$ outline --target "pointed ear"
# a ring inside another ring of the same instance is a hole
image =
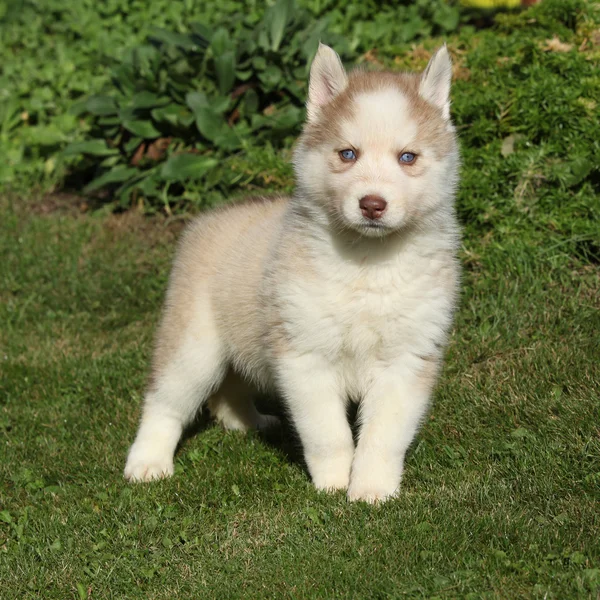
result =
[[[450,116],[450,92],[452,73],[452,67],[451,60],[445,43],[433,56],[430,61],[421,78],[419,90],[420,96],[436,106],[442,109],[444,118],[449,120]]]
[[[320,43],[316,54],[311,66],[307,107],[308,122],[315,121],[321,108],[333,100],[338,94],[344,90],[348,83],[348,79],[340,58],[336,52],[328,46]]]

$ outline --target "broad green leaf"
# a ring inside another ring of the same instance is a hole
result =
[[[142,138],[135,136],[137,137],[133,137],[125,144],[124,148],[126,153],[128,153],[132,152],[137,149],[142,142],[144,142]]]
[[[99,164],[99,166],[107,168],[111,168],[119,163],[122,159],[120,155],[119,154],[115,154],[105,157]]]
[[[197,46],[196,52],[201,51],[205,51],[210,45],[210,40],[211,40],[210,36],[206,36],[198,34],[194,32],[190,34],[191,41]]]
[[[270,25],[269,30],[269,35],[271,43],[271,50],[276,51],[278,50],[282,41],[286,27],[291,19],[294,9],[294,0],[280,0],[270,9],[269,18]]]
[[[69,114],[73,115],[73,116],[77,117],[83,114],[88,111],[87,106],[87,100],[78,100],[71,105],[68,110]]]
[[[133,49],[130,54],[132,66],[143,75],[147,75],[154,74],[161,60],[161,55],[158,49],[152,45],[146,44]]]
[[[77,584],[76,582],[76,587],[80,600],[85,600],[88,598],[88,594],[86,589],[84,585],[78,582]]]
[[[194,22],[189,24],[189,26],[194,35],[197,36],[205,42],[210,43],[213,35],[213,29],[206,25],[202,23],[198,22]]]
[[[253,73],[254,72],[250,69],[246,69],[248,70],[237,70],[235,74],[236,78],[240,80],[241,81],[246,81],[252,77]]]
[[[399,41],[406,42],[412,40],[424,32],[432,31],[429,24],[421,18],[416,9],[412,15],[403,23],[399,29]]]
[[[255,69],[259,70],[263,70],[266,68],[267,64],[266,59],[262,56],[257,56],[252,59],[252,65]]]
[[[146,192],[144,184],[149,180],[152,180],[156,181],[157,174],[155,169],[144,171],[138,171],[138,175],[125,183],[115,191],[115,195],[119,197],[120,204],[123,206],[128,203],[134,190],[139,189],[146,196],[153,195]]]
[[[284,131],[293,129],[301,123],[303,112],[300,108],[293,106],[289,106],[274,113],[273,115],[267,116],[260,114],[253,115],[251,119],[252,129],[259,129],[263,127],[268,127],[278,131]]]
[[[23,133],[23,138],[27,144],[43,146],[53,146],[62,142],[66,141],[64,133],[54,125],[42,125],[26,128]]]
[[[433,21],[443,29],[448,32],[453,31],[457,28],[460,18],[460,13],[457,7],[449,5],[441,2],[434,12],[433,17]]]
[[[120,121],[124,121],[137,120],[136,111],[130,106],[125,106],[120,108],[118,113],[118,117]]]
[[[97,119],[97,124],[104,128],[104,127],[108,127],[118,125],[121,123],[121,118],[117,115],[113,116],[101,117]]]
[[[135,185],[143,192],[145,196],[152,196],[157,195],[158,191],[158,187],[160,179],[160,173],[156,171],[151,171],[151,175],[146,177]]]
[[[282,80],[282,72],[279,68],[274,65],[269,65],[263,72],[259,74],[259,78],[261,82],[271,89],[277,88]]]
[[[230,92],[234,82],[235,82],[235,69],[236,65],[235,52],[230,50],[214,57],[214,65],[218,83],[219,90],[221,94],[226,94]]]
[[[240,137],[234,129],[226,125],[221,131],[215,138],[214,142],[217,147],[222,149],[226,151],[231,151],[240,148],[242,144]]]
[[[260,48],[266,52],[270,51],[270,43],[268,34],[265,29],[260,29],[258,34],[257,43]]]
[[[22,118],[21,120],[19,103],[12,99],[9,101],[4,103],[0,103],[0,131],[5,134],[12,129],[13,129],[22,123]]]
[[[128,65],[123,64],[113,69],[112,78],[113,83],[122,94],[126,96],[129,96],[135,92],[136,85],[135,84],[135,79],[136,79],[134,70]]]
[[[261,129],[261,128],[269,126],[272,124],[272,119],[263,115],[259,113],[257,113],[251,116],[251,126],[253,130]]]
[[[95,115],[112,115],[117,113],[118,108],[116,102],[112,97],[104,95],[93,95],[86,102],[86,110]]]
[[[209,107],[209,102],[205,93],[203,92],[194,91],[187,94],[185,99],[186,103],[195,114],[199,109]]]
[[[83,189],[87,193],[97,190],[109,184],[123,182],[135,176],[140,172],[137,169],[123,166],[118,166],[95,179]]]
[[[245,112],[249,115],[254,114],[258,110],[259,104],[259,98],[257,93],[252,87],[244,94],[243,103]]]
[[[202,177],[205,173],[219,164],[218,160],[214,158],[188,153],[169,156],[171,157],[163,164],[160,171],[161,179],[168,180],[180,181],[188,179],[197,179]]]
[[[108,147],[105,140],[99,139],[87,140],[89,141],[76,142],[69,144],[63,151],[63,155],[68,155],[87,154],[95,156],[106,156],[118,154],[118,149]]]
[[[236,40],[237,45],[238,49],[238,59],[241,57],[247,57],[243,59],[244,69],[250,61],[251,57],[255,55],[257,46],[256,42],[253,38],[247,37]]]
[[[524,438],[530,436],[530,435],[529,431],[525,428],[523,427],[519,427],[511,432],[511,437],[516,438]]]
[[[131,107],[134,109],[142,109],[153,108],[167,104],[169,101],[169,99],[165,97],[161,97],[149,91],[143,91],[134,95],[131,102]]]
[[[146,139],[159,137],[161,134],[154,126],[150,120],[128,120],[123,122],[123,127],[135,135]]]
[[[227,95],[217,96],[211,98],[210,105],[211,108],[215,113],[222,114],[230,108],[231,104],[231,97],[228,93]]]
[[[306,89],[303,82],[299,83],[298,81],[290,81],[286,86],[287,91],[291,94],[301,102],[305,101],[306,93]]]
[[[165,122],[175,126],[180,125],[187,127],[194,122],[194,117],[190,112],[187,107],[176,103],[171,103],[166,106],[154,109],[151,113],[153,119],[158,122]]]
[[[274,115],[274,120],[273,127],[278,130],[284,130],[293,129],[302,122],[303,112],[300,108],[293,106],[290,106],[278,112]]]
[[[102,133],[105,138],[108,139],[114,139],[118,135],[121,130],[120,124],[116,126],[111,126],[104,128]]]
[[[321,39],[321,32],[317,30],[304,42],[301,48],[302,54],[305,59],[306,59],[307,63],[312,61],[317,51],[320,39]],[[301,69],[304,71],[303,78],[306,73],[308,69],[308,63]]]
[[[566,187],[572,187],[582,182],[591,172],[597,166],[588,156],[582,156],[576,158],[568,163],[569,173],[565,179],[564,184],[565,182]]]
[[[230,33],[224,28],[217,29],[212,37],[211,43],[211,47],[213,55],[216,58],[220,56],[226,52],[232,50],[233,46]]]
[[[223,117],[214,111],[209,107],[201,107],[195,112],[197,128],[204,137],[209,140],[215,142],[217,138],[223,131],[227,125]]]

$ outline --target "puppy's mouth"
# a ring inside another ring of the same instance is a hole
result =
[[[366,220],[359,224],[359,230],[364,235],[371,237],[381,237],[387,235],[392,229],[386,224],[380,221],[370,220]]]
[[[379,229],[383,229],[387,228],[386,225],[378,221],[368,221],[363,223],[363,226],[368,228]]]
[[[380,221],[369,220],[369,221],[366,220],[361,223],[361,227],[370,231],[376,231],[383,232],[389,229],[389,226],[384,223]]]

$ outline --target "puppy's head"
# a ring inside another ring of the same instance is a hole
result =
[[[299,189],[304,200],[336,229],[351,230],[370,237],[381,237],[425,219],[443,206],[451,206],[458,175],[458,150],[449,112],[450,101],[451,63],[445,46],[438,50],[422,74],[355,71],[346,73],[338,55],[329,47],[321,44],[311,67],[306,123],[294,155],[294,162]]]

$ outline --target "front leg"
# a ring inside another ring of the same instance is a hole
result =
[[[373,385],[361,403],[359,417],[361,425],[357,447],[352,467],[350,486],[348,490],[348,499],[352,501],[362,500],[371,503],[384,501],[397,493],[401,480],[405,454],[417,431],[419,425],[426,411],[437,372],[436,362],[417,359],[417,365],[390,366],[377,375]]]
[[[305,460],[314,484],[320,490],[329,490],[344,489],[348,487],[354,451],[354,443],[346,412],[346,401],[341,389],[339,379],[331,365],[321,356],[310,354],[301,355],[284,356],[278,363],[278,382],[303,446]]]

